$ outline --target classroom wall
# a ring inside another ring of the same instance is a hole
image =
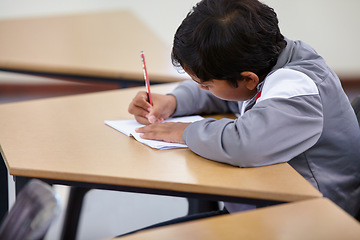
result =
[[[328,63],[340,76],[342,80],[355,80],[360,84],[360,62],[358,58],[360,51],[358,44],[360,37],[360,32],[357,28],[360,24],[360,16],[357,12],[360,8],[360,0],[262,0],[273,7],[278,14],[281,29],[286,36],[292,39],[301,39],[312,45],[326,59]],[[92,191],[86,197],[81,221],[79,230],[78,239],[97,239],[109,237],[145,226],[149,224],[185,214],[187,209],[186,201],[183,199],[105,191]],[[51,0],[0,0],[0,19],[49,16],[99,11],[121,9],[130,10],[154,31],[167,45],[171,46],[174,32],[188,12],[198,0]],[[5,84],[12,84],[16,81],[24,85],[33,81],[39,84],[50,84],[49,79],[45,82],[38,78],[31,79],[18,77],[7,76],[0,79],[0,83],[3,91],[0,95],[4,96],[4,91],[14,94],[15,87],[18,95],[19,87],[11,85],[8,89],[4,89]],[[61,224],[61,217],[53,225],[47,238],[53,240],[59,235]],[[63,203],[66,204],[66,195],[63,194]],[[22,89],[29,91],[29,87],[25,85]],[[100,204],[115,206],[105,208]],[[91,221],[97,221],[94,229]],[[20,93],[21,97],[29,97],[25,94]],[[14,201],[13,191],[10,203]],[[127,219],[125,224],[123,219]]]
[[[360,8],[360,1],[356,0],[347,0],[343,1],[333,0],[263,0],[263,2],[273,7],[278,14],[281,29],[286,36],[292,39],[300,39],[305,41],[312,45],[327,61],[330,66],[343,78],[360,79],[360,61],[358,58],[360,51],[358,44],[360,37],[360,31],[357,30],[360,23],[360,16],[357,12]],[[132,11],[169,45],[171,45],[174,32],[186,14],[198,0],[173,0],[169,1],[161,0],[65,0],[58,1],[33,0],[0,0],[0,19],[54,15],[118,9],[127,9]]]
[[[278,14],[281,30],[286,36],[292,39],[300,39],[307,42],[315,48],[318,53],[324,57],[329,65],[337,72],[339,76],[345,79],[350,78],[356,78],[360,80],[360,62],[359,58],[360,52],[360,48],[358,44],[360,37],[360,32],[358,29],[360,25],[360,16],[358,12],[360,8],[360,0],[347,0],[343,1],[333,0],[300,0],[264,0],[266,3],[274,8]]]

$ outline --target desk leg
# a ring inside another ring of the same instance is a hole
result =
[[[217,211],[219,210],[219,203],[216,201],[204,200],[189,198],[188,199],[187,198],[189,205],[188,211],[188,215],[189,215],[206,212]]]
[[[34,178],[26,177],[20,177],[16,176],[14,177],[15,183],[15,189],[16,197],[19,193],[28,182],[32,179]]]
[[[63,226],[61,239],[64,240],[75,240],[76,238],[77,230],[81,212],[82,205],[85,194],[90,190],[90,188],[76,187],[71,187],[66,211]]]
[[[8,200],[9,196],[8,181],[8,173],[7,168],[5,164],[4,160],[1,154],[0,155],[0,200],[0,222],[2,222],[3,217],[7,214],[9,206],[9,202]]]

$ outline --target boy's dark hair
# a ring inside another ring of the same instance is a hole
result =
[[[228,80],[232,86],[237,87],[237,80],[242,80],[240,73],[244,71],[251,71],[257,74],[259,77],[269,72],[276,62],[279,55],[286,45],[284,38],[279,29],[277,16],[273,9],[262,3],[256,0],[203,0],[196,5],[183,21],[177,30],[174,40],[171,58],[174,66],[179,67],[195,75],[203,82],[214,79],[221,80]]]

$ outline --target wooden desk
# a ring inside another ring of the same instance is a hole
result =
[[[120,238],[126,240],[156,240],[160,239],[187,240],[216,240],[220,239],[225,240],[235,239],[258,240],[269,239],[277,240],[281,239],[302,240],[336,240],[340,239],[353,240],[359,239],[360,233],[360,224],[353,218],[329,200],[324,198],[280,205],[236,214],[216,217],[185,223],[148,230]]]
[[[124,10],[120,11],[113,11],[61,16],[4,20],[0,20],[0,70],[24,71],[71,76],[82,76],[117,80],[122,79],[143,80],[143,76],[140,55],[141,50],[145,50],[149,77],[154,82],[170,82],[185,79],[186,75],[180,75],[172,66],[170,57],[171,51],[171,46],[158,37],[146,24],[139,19],[130,11]]]
[[[187,149],[161,150],[154,150],[120,133],[104,124],[104,120],[129,119],[133,118],[127,111],[129,102],[142,87],[55,98],[17,103],[12,103],[0,105],[0,140],[1,152],[10,174],[16,176],[17,189],[23,177],[32,177],[44,179],[48,182],[88,188],[100,188],[188,197],[201,197],[209,199],[226,201],[245,202],[250,199],[257,204],[267,204],[277,202],[289,202],[321,197],[321,193],[314,188],[287,163],[270,166],[254,168],[238,168],[204,159]],[[171,91],[177,84],[163,84],[154,86],[151,91],[163,93]]]

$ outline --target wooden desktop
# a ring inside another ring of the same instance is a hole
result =
[[[144,239],[149,240],[167,239],[178,240],[231,240],[233,239],[260,240],[266,239],[271,240],[288,239],[295,240],[318,240],[322,239],[327,240],[336,240],[340,239],[353,240],[359,239],[360,233],[360,223],[353,218],[329,200],[325,198],[319,198],[298,202],[285,204],[228,215],[221,216],[163,227],[147,230],[119,238],[117,239],[132,240],[140,240]]]
[[[110,11],[67,15],[0,20],[0,70],[15,71],[75,77],[84,77],[117,81],[122,80],[143,81],[143,74],[141,68],[140,51],[145,51],[149,75],[152,82],[172,82],[184,79],[184,75],[179,75],[171,63],[171,44],[167,43],[162,39],[131,11],[125,10]]]
[[[255,168],[239,168],[207,160],[195,154],[188,149],[154,150],[119,132],[104,124],[104,120],[130,119],[134,118],[127,112],[128,104],[138,90],[145,90],[144,87],[108,91],[24,102],[4,104],[0,105],[0,139],[1,153],[10,174],[16,177],[17,192],[29,178],[39,178],[50,183],[63,184],[87,189],[96,188],[149,193],[176,196],[239,202],[251,202],[261,205],[298,201],[321,197],[322,195],[287,163]],[[177,85],[173,83],[152,86],[152,92],[167,93]]]

